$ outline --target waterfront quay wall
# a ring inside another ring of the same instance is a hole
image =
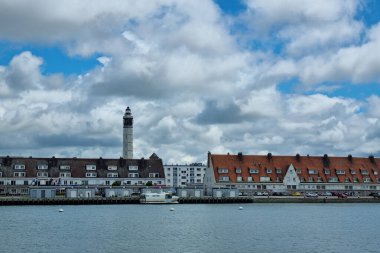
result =
[[[251,197],[228,197],[224,198],[206,197],[190,197],[186,198],[179,198],[179,204],[204,204],[249,203],[323,203],[380,203],[380,198],[365,197],[357,198],[348,198],[344,199],[338,198],[310,198],[284,197],[280,198],[268,197],[263,198]],[[48,198],[44,199],[22,198],[0,198],[0,206],[19,205],[99,205],[122,204],[139,204],[139,197],[109,198],[102,198],[96,197],[94,198]]]

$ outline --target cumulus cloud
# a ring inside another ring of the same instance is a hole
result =
[[[25,1],[18,0],[0,2],[0,39],[20,43],[37,43],[41,45],[58,46],[66,50],[68,57],[74,55],[95,57],[101,64],[79,76],[65,76],[59,73],[46,74],[41,71],[45,59],[28,50],[13,56],[9,64],[0,67],[0,131],[4,136],[0,142],[0,152],[6,154],[42,156],[117,157],[121,156],[122,118],[126,106],[131,106],[134,117],[135,157],[146,157],[155,152],[168,163],[206,161],[207,152],[240,152],[258,154],[270,152],[277,154],[357,154],[380,153],[379,119],[380,113],[380,98],[374,94],[363,100],[336,95],[328,95],[323,91],[340,89],[345,81],[349,85],[380,81],[378,70],[380,65],[376,54],[379,50],[379,24],[367,28],[356,16],[360,1],[322,1],[317,5],[311,1],[272,1],[246,0],[247,10],[233,22],[211,1],[164,0],[160,1],[72,1]],[[292,91],[285,93],[279,89],[279,84],[297,79],[296,85],[305,86],[309,92]],[[243,36],[233,28],[243,20],[248,28]],[[247,37],[252,44],[264,45],[253,48],[242,43]]]

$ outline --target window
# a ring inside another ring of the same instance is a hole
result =
[[[117,178],[118,177],[118,173],[107,173],[107,177],[110,178]]]
[[[336,177],[329,177],[328,180],[328,182],[338,182],[338,178]]]
[[[367,170],[361,170],[361,174],[364,175],[369,175],[369,171]]]
[[[86,177],[97,177],[97,173],[95,172],[87,172],[86,175]]]
[[[23,184],[26,185],[28,185],[29,184],[27,180],[25,180]]]
[[[309,177],[309,180],[307,181],[312,182],[314,181],[313,178],[314,177]]]
[[[339,175],[344,175],[345,174],[345,170],[336,170],[336,174]]]
[[[14,169],[19,170],[24,170],[25,169],[25,165],[21,164],[16,164],[15,166],[14,164]]]
[[[368,177],[364,177],[363,180],[365,183],[370,183],[371,181],[372,180]]]
[[[351,181],[350,180],[347,176],[345,179],[346,184],[347,183]]]
[[[37,172],[37,177],[48,177],[48,172]]]
[[[128,177],[133,178],[138,178],[139,177],[139,173],[128,173]]]
[[[242,173],[241,172],[241,168],[236,168],[235,172],[238,174]]]
[[[70,165],[60,165],[59,168],[61,170],[70,170]]]
[[[296,169],[296,173],[299,174],[303,173],[302,172],[302,170],[300,169]]]
[[[149,173],[149,178],[159,178],[159,173]]]
[[[266,173],[268,174],[272,173],[272,169],[266,169]]]
[[[280,169],[276,169],[276,173],[278,174],[282,174],[282,170]]]
[[[228,169],[224,168],[219,168],[218,171],[218,173],[228,173]]]
[[[70,177],[71,177],[71,173],[69,172],[60,172],[59,177],[65,178]]]
[[[357,183],[359,182],[359,179],[358,178],[354,178],[354,182]]]
[[[37,168],[39,170],[44,170],[48,169],[48,165],[38,165]]]
[[[270,177],[260,177],[260,182],[270,182],[271,181]]]
[[[90,164],[91,165],[86,165],[86,170],[96,170],[96,165]]]
[[[170,168],[166,168],[168,172],[169,170],[170,172]]]
[[[127,168],[131,171],[137,171],[138,170],[138,166],[132,165],[131,165]]]
[[[254,181],[253,180],[253,179],[250,175],[248,178],[247,176],[247,181],[250,182]]]
[[[0,172],[0,177],[2,177],[2,172]]]
[[[228,182],[230,180],[228,176],[221,176],[219,179],[220,182]]]
[[[354,175],[357,173],[356,170],[351,169],[351,174]]]
[[[319,172],[315,169],[309,169],[308,172],[310,175],[317,175],[318,173]]]
[[[320,177],[318,177],[317,180],[317,182],[322,182],[322,178]]]
[[[111,171],[116,170],[118,169],[116,165],[109,165],[107,168],[107,170],[113,170]]]
[[[0,185],[4,185],[4,181],[0,181]]]
[[[242,182],[242,177],[240,176],[237,177],[237,182]]]
[[[250,169],[249,172],[251,174],[258,174],[259,172],[259,170],[257,169]]]
[[[25,177],[26,173],[24,172],[14,172],[14,177]]]
[[[324,169],[324,173],[325,175],[329,175],[330,174],[330,170],[328,169]]]
[[[378,171],[374,170],[373,169],[373,174],[376,175],[378,175]]]

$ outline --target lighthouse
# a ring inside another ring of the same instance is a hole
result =
[[[123,117],[123,158],[128,159],[133,159],[133,117],[131,113],[131,111],[129,107],[128,106]]]

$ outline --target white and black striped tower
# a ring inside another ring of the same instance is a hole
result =
[[[123,119],[123,158],[128,159],[133,159],[133,115],[132,117],[131,111],[129,107],[127,107]]]

